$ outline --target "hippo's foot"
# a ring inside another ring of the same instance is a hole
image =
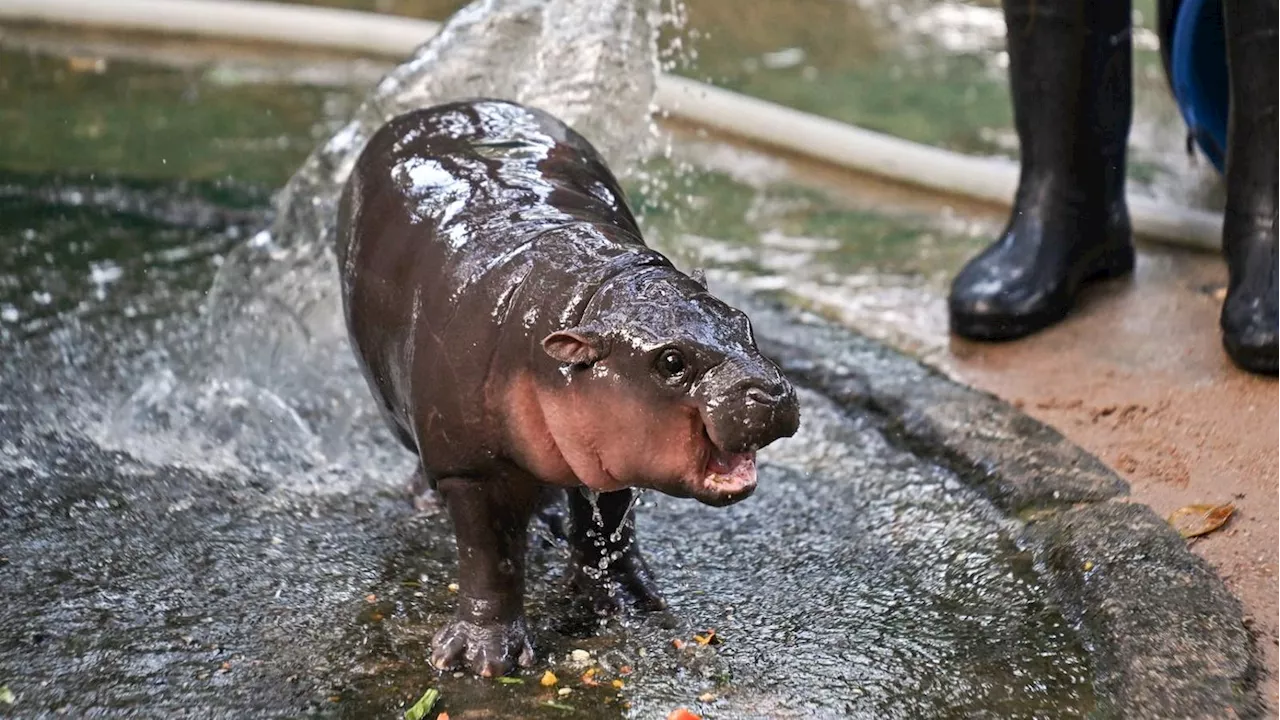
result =
[[[660,593],[652,574],[641,554],[632,546],[601,570],[598,563],[586,563],[576,559],[572,564],[570,585],[575,594],[582,600],[590,604],[592,611],[599,615],[607,615],[635,611],[656,611],[665,609],[667,605]]]
[[[453,619],[436,633],[433,640],[432,665],[441,670],[464,668],[483,677],[498,677],[508,674],[517,666],[528,667],[534,663],[534,655],[525,618],[519,617],[513,621],[506,623],[499,622],[483,623],[457,618]]]

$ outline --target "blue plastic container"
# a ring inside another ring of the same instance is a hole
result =
[[[1162,43],[1167,43],[1168,71],[1175,100],[1195,142],[1219,172],[1223,172],[1226,155],[1230,92],[1222,0],[1181,0],[1170,25],[1162,28],[1169,36],[1161,37]]]

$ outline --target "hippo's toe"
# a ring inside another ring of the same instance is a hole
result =
[[[441,670],[464,668],[483,677],[497,677],[509,674],[516,666],[527,667],[534,663],[534,653],[530,642],[528,629],[524,618],[520,617],[509,623],[482,623],[456,618],[439,630],[433,640],[432,665]]]

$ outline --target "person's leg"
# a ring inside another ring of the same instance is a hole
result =
[[[983,340],[1013,339],[1031,334],[1062,319],[1069,312],[1080,285],[1087,280],[1126,275],[1135,263],[1125,196],[1125,152],[1132,111],[1131,1],[1127,0],[1004,0],[1012,98],[1021,155],[1021,177],[1012,215],[1001,237],[964,267],[953,281],[949,302],[952,331],[962,336]]]
[[[1273,375],[1277,373],[1277,129],[1277,0],[1224,0],[1231,96],[1226,172],[1227,194],[1223,242],[1230,283],[1220,319],[1224,346],[1235,363],[1246,370]]]

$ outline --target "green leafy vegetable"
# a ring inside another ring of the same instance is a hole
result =
[[[0,703],[11,705],[15,703],[16,697],[14,693],[10,690],[8,686],[0,686]]]
[[[437,689],[433,688],[426,691],[416,703],[405,712],[404,717],[405,720],[422,720],[438,701],[440,697],[440,693]]]

